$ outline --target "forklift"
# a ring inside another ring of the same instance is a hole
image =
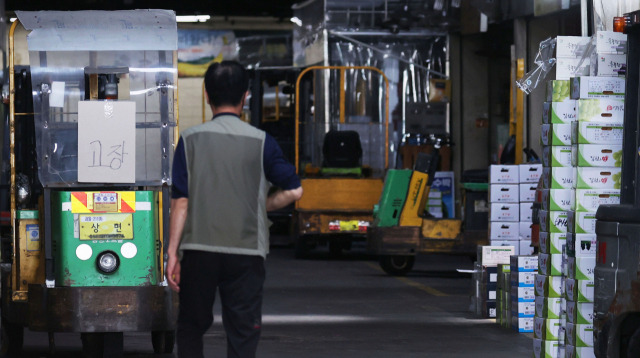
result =
[[[22,357],[24,329],[49,333],[50,352],[55,353],[55,332],[80,332],[84,355],[90,357],[123,356],[123,332],[150,332],[154,353],[171,353],[174,348],[178,298],[168,287],[164,278],[165,246],[168,242],[170,167],[177,130],[176,55],[177,34],[174,12],[162,10],[136,10],[132,11],[36,12],[19,12],[9,34],[9,66],[8,115],[6,121],[8,160],[3,176],[2,207],[8,220],[1,238],[1,354]],[[21,24],[31,32],[28,39],[31,65],[18,67],[14,65],[15,31]],[[165,41],[143,43],[148,36],[162,37]],[[121,32],[111,31],[115,25],[129,24]]]
[[[625,14],[627,39],[627,61],[622,166],[620,205],[601,205],[596,214],[596,265],[594,273],[594,347],[596,357],[640,357],[640,189],[637,185],[640,181],[640,158],[637,151],[640,146],[640,122],[638,100],[640,92],[640,11]]]
[[[373,220],[373,209],[382,191],[384,176],[388,167],[389,145],[389,104],[389,83],[384,73],[375,67],[359,66],[311,66],[301,71],[296,82],[295,163],[305,195],[295,205],[292,228],[295,245],[295,257],[304,258],[315,246],[328,244],[330,252],[336,255],[349,248],[354,241],[365,241],[368,229]]]

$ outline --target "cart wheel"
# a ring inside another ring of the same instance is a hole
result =
[[[628,346],[627,349],[627,357],[640,357],[640,328],[638,328],[634,333],[629,340]]]
[[[20,357],[22,352],[24,337],[24,329],[22,326],[12,323],[6,321],[6,319],[2,318],[1,328],[0,343],[0,355],[4,357]]]
[[[161,354],[172,353],[174,348],[175,340],[175,331],[153,331],[152,334],[152,343],[155,354]]]
[[[391,255],[387,256],[381,256],[379,262],[382,269],[388,274],[396,276],[403,276],[407,274],[413,267],[415,260],[415,256],[404,256]]]

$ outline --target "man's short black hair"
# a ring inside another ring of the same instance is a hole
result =
[[[237,106],[242,100],[244,95],[248,89],[249,83],[249,76],[247,72],[241,64],[235,61],[224,61],[210,65],[205,74],[204,81],[206,90],[211,104],[215,107],[219,107],[224,105]]]

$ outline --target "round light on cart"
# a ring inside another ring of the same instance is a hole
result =
[[[104,273],[111,273],[117,270],[119,266],[119,258],[115,252],[109,251],[104,251],[98,255],[97,260],[97,265],[98,269]]]
[[[92,247],[87,244],[82,244],[77,247],[76,251],[76,255],[79,259],[84,261],[90,259],[92,255]]]
[[[135,257],[137,253],[137,249],[136,245],[130,242],[123,244],[120,251],[121,251],[122,256],[128,259]]]

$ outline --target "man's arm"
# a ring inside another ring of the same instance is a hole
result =
[[[172,199],[171,202],[170,223],[169,236],[169,243],[167,251],[168,256],[167,273],[167,278],[170,288],[177,292],[179,291],[180,275],[180,264],[178,260],[178,250],[182,234],[186,220],[188,204],[188,198],[182,197],[183,198]]]
[[[267,198],[266,205],[266,210],[271,211],[279,209],[284,207],[301,198],[303,193],[302,186],[297,188],[288,190],[278,190],[272,194]]]

